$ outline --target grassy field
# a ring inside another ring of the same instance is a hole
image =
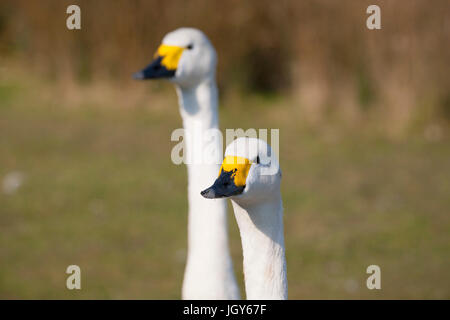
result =
[[[170,162],[170,150],[176,144],[169,140],[172,130],[181,126],[175,94],[169,85],[131,83],[123,87],[97,86],[63,87],[38,79],[27,79],[26,72],[14,77],[4,67],[0,73],[0,180],[15,172],[22,177],[22,185],[13,191],[0,193],[0,298],[32,298],[179,299],[186,253],[186,169]],[[246,98],[230,97],[221,102],[221,128],[280,128],[282,166],[289,290],[290,299],[333,298],[343,299],[416,298],[450,298],[450,195],[450,145],[447,135],[417,133],[402,139],[394,140],[362,123],[360,128],[348,128],[332,121],[318,127],[307,126],[294,103],[280,98],[255,96]],[[231,248],[239,283],[243,282],[240,240],[234,217],[230,215]],[[82,268],[82,290],[68,291],[65,286],[66,266],[76,264]],[[366,289],[366,267],[372,264],[380,265],[382,273],[382,290]]]

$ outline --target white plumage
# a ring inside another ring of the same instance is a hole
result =
[[[159,78],[166,78],[175,84],[179,100],[179,106],[185,132],[185,149],[187,159],[192,159],[207,148],[216,148],[220,157],[222,145],[218,142],[214,145],[201,138],[209,129],[218,129],[218,93],[215,77],[217,59],[215,50],[206,36],[200,30],[189,28],[181,28],[167,34],[163,39],[162,44],[158,50],[158,57],[150,66],[135,75],[136,79]],[[214,164],[188,164],[188,200],[189,204],[188,223],[188,251],[182,291],[182,299],[239,299],[239,292],[233,270],[231,257],[229,252],[227,222],[227,205],[225,200],[209,201],[200,196],[200,192],[216,177],[219,167],[220,159]]]
[[[277,159],[273,156],[269,144],[259,139],[245,137],[236,139],[226,147],[224,164],[219,176],[213,186],[203,191],[202,195],[208,198],[215,198],[230,197],[239,228],[242,242],[246,293],[248,299],[287,299],[287,286],[283,223],[283,210],[280,190],[281,172]],[[247,164],[236,165],[229,162],[236,159],[245,160]],[[234,184],[237,178],[244,180],[244,185]]]

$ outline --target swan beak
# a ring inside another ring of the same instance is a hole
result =
[[[145,68],[144,69],[133,74],[133,78],[137,80],[153,79],[164,78],[169,78],[174,76],[176,70],[169,70],[166,68],[161,64],[162,58],[163,57],[158,57],[149,65]]]
[[[158,49],[155,55],[155,59],[144,69],[133,74],[133,78],[139,80],[152,79],[165,78],[169,78],[174,77],[178,66],[178,63],[184,48],[176,46],[161,45]]]
[[[240,157],[228,156],[223,161],[219,176],[211,187],[210,187],[200,192],[202,196],[209,199],[213,199],[233,196],[241,194],[244,190],[247,176],[251,166],[251,163],[248,159]]]
[[[220,176],[216,180],[212,186],[202,191],[201,190],[201,195],[205,198],[210,199],[214,199],[228,197],[235,195],[241,194],[246,186],[236,186],[232,177],[233,173],[232,171],[228,171],[222,170]]]

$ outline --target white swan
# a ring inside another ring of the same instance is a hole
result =
[[[246,294],[248,299],[287,299],[287,289],[286,266],[283,229],[283,210],[280,190],[281,170],[267,143],[259,139],[245,137],[234,140],[226,149],[225,157],[219,176],[211,187],[200,193],[206,198],[216,198],[230,197],[240,231],[242,243]]]
[[[208,130],[218,128],[218,92],[215,79],[215,74],[217,58],[215,50],[206,36],[200,30],[189,28],[181,28],[167,34],[164,38],[155,55],[155,60],[147,67],[141,71],[134,74],[134,79],[143,79],[166,78],[175,84],[179,100],[179,105],[185,131],[185,155],[188,160],[199,154],[203,154],[206,148],[220,149],[219,158],[222,146],[218,141],[212,143],[203,139]],[[209,201],[201,197],[200,191],[207,187],[212,179],[216,178],[220,160],[213,165],[199,164],[188,164],[188,200],[189,204],[188,227],[188,251],[182,291],[182,299],[240,299],[239,291],[233,270],[232,262],[229,251],[227,223],[227,205],[225,200],[217,201]]]

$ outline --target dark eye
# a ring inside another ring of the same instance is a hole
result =
[[[257,164],[261,163],[260,162],[260,158],[258,154],[256,161]]]
[[[189,44],[186,48],[189,50],[193,49],[193,45],[191,44]]]

